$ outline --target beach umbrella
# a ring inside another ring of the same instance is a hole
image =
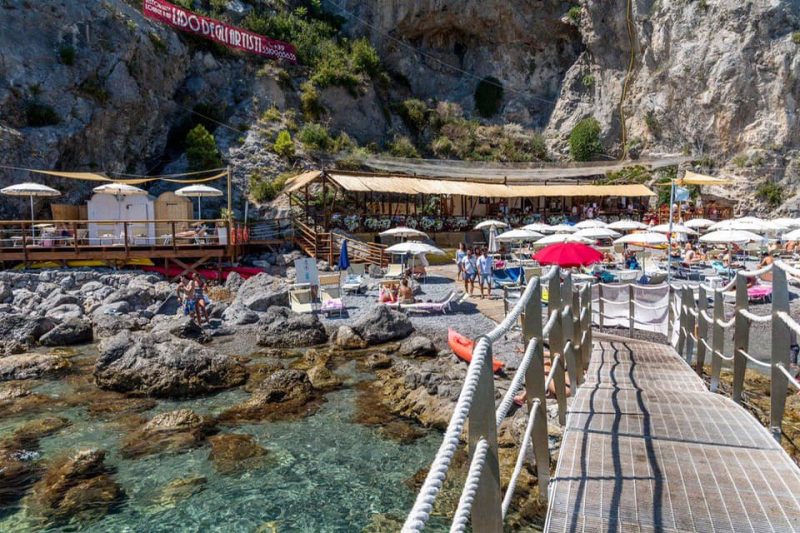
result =
[[[800,229],[796,229],[786,233],[781,236],[781,239],[785,241],[800,241]]]
[[[652,245],[666,244],[668,240],[665,234],[656,232],[647,231],[645,232],[632,233],[621,237],[613,241],[616,244]]]
[[[535,241],[545,236],[540,233],[523,229],[513,229],[497,236],[497,240],[503,242],[512,242]]]
[[[489,240],[487,249],[489,253],[497,253],[499,250],[499,246],[497,240],[497,230],[495,226],[491,226],[489,229]]]
[[[744,217],[736,219],[730,219],[719,222],[708,228],[712,231],[725,230],[737,230],[746,231],[754,233],[764,233],[779,230],[778,226],[771,223],[755,217]]]
[[[716,223],[712,220],[701,218],[696,218],[688,220],[684,224],[684,226],[697,230],[700,229],[707,228],[714,225]]]
[[[404,238],[416,238],[414,239],[428,238],[428,235],[424,232],[409,227],[403,226],[399,226],[379,233],[380,236],[388,236]]]
[[[521,229],[534,232],[546,234],[553,233],[552,227],[548,224],[537,222],[538,223],[533,223],[523,226]]]
[[[338,264],[339,271],[345,271],[349,268],[350,264],[348,253],[347,241],[348,240],[344,239],[341,246]]]
[[[555,233],[573,233],[579,230],[575,226],[566,224],[560,224],[551,226],[551,231]]]
[[[28,196],[30,199],[30,206],[31,222],[33,226],[35,221],[34,206],[34,197],[59,197],[61,193],[57,190],[41,184],[28,182],[13,185],[0,189],[0,193],[10,196]],[[32,236],[34,234],[32,228]]]
[[[393,254],[411,254],[415,255],[420,254],[428,254],[443,255],[446,253],[439,248],[425,243],[414,241],[407,241],[409,242],[398,243],[386,248],[385,252]]]
[[[648,230],[661,233],[671,233],[693,235],[697,235],[698,232],[686,226],[681,224],[677,224],[673,223],[670,228],[670,224],[662,224],[651,227]]]
[[[491,228],[505,228],[509,226],[504,222],[496,220],[487,220],[479,223],[474,227],[475,230],[479,230]]]
[[[546,236],[536,241],[534,245],[542,246],[559,243],[573,242],[577,242],[586,244],[590,244],[594,242],[593,240],[581,237],[576,237],[572,234],[560,233],[562,234],[555,234]]]
[[[196,197],[198,201],[198,220],[202,220],[201,198],[206,197],[218,197],[223,196],[223,192],[215,188],[201,184],[197,184],[181,188],[175,191],[175,194],[179,196],[190,197]]]
[[[597,219],[589,219],[576,223],[575,227],[579,229],[596,228],[604,228],[608,226],[606,223]]]
[[[647,225],[641,222],[626,219],[614,222],[607,225],[608,229],[619,231],[625,231],[640,230],[647,229]]]
[[[567,268],[590,265],[601,261],[603,257],[599,251],[591,247],[584,244],[574,242],[570,243],[569,242],[550,245],[540,250],[533,255],[533,259],[537,261],[542,265],[556,265]]]
[[[580,230],[572,234],[575,237],[579,237],[596,240],[597,239],[606,239],[619,237],[620,233],[605,227],[588,227]]]
[[[741,230],[725,229],[727,230],[721,230],[713,231],[704,235],[699,238],[700,242],[720,244],[744,244],[752,242],[760,242],[765,241],[763,237],[752,232]]]

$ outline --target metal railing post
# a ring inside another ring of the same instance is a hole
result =
[[[541,300],[541,281],[537,279],[525,312],[525,320],[523,326],[523,334],[526,339],[526,347],[531,338],[537,339],[533,357],[525,375],[525,381],[528,409],[533,408],[535,399],[537,412],[532,430],[533,453],[536,461],[537,477],[539,488],[539,501],[547,501],[547,490],[550,474],[550,458],[547,420],[543,336]]]
[[[634,334],[635,322],[635,313],[634,290],[634,286],[631,282],[628,286],[628,296],[629,326],[629,336],[632,338]]]
[[[724,313],[722,295],[721,291],[714,291],[713,324],[713,335],[712,348],[711,371],[710,392],[717,392],[719,384],[721,369],[723,360],[719,355],[723,353],[724,345],[724,330],[720,323],[724,318]]]
[[[787,378],[777,366],[781,365],[785,368],[789,368],[789,357],[791,346],[791,338],[789,328],[777,314],[781,312],[789,313],[788,287],[786,273],[782,268],[776,267],[772,269],[773,277],[772,284],[773,288],[772,299],[772,343],[771,366],[771,390],[770,429],[774,438],[780,443],[782,431],[782,421],[784,413],[788,382]]]
[[[750,325],[749,321],[741,312],[749,309],[749,302],[747,292],[747,280],[745,276],[737,272],[736,279],[736,289],[735,320],[733,362],[734,369],[733,374],[733,389],[732,398],[734,402],[741,404],[747,361],[742,351],[749,351],[749,331]]]
[[[488,446],[488,451],[475,496],[471,514],[472,530],[482,532],[502,532],[502,500],[500,480],[495,410],[495,392],[492,365],[492,349],[489,341],[486,348],[487,352],[480,369],[480,373],[468,417],[468,438],[470,459],[474,456],[475,448],[481,439],[486,439]],[[479,339],[475,346],[478,348]]]
[[[701,285],[699,288],[699,293],[697,306],[698,314],[698,336],[697,349],[695,363],[695,370],[698,376],[702,377],[707,349],[704,343],[699,341],[699,339],[708,339],[708,324],[706,320],[702,318],[701,312],[707,310],[707,290]]]

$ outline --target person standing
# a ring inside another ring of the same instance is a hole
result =
[[[485,247],[482,251],[480,256],[477,260],[480,293],[482,299],[484,296],[484,284],[487,288],[487,295],[491,300],[491,294],[493,279],[492,280],[493,264],[493,259],[487,255]]]
[[[456,253],[457,275],[457,282],[463,278],[463,267],[462,263],[463,259],[467,254],[466,250],[466,246],[464,242],[460,242],[457,249]]]
[[[468,249],[466,254],[462,260],[461,264],[462,268],[465,292],[471,295],[474,293],[474,284],[477,273],[477,262],[472,250]]]
[[[194,303],[195,317],[198,325],[202,325],[202,318],[205,318],[206,323],[210,323],[206,306],[206,298],[204,293],[205,287],[205,283],[197,272],[194,272],[191,284],[192,293],[191,297]]]

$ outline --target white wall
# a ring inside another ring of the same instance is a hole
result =
[[[120,196],[105,194],[95,194],[87,203],[87,217],[89,221],[151,221],[155,219],[154,198],[148,195]],[[124,227],[122,223],[106,224],[96,224],[89,222],[88,227],[89,244],[98,245],[123,244]],[[137,244],[154,243],[155,233],[155,224],[151,223],[128,224],[128,238],[130,244]],[[101,237],[109,234],[114,236],[113,239]],[[146,240],[139,237],[140,235],[147,236]]]

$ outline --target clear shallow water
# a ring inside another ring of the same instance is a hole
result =
[[[329,531],[361,531],[378,513],[403,517],[413,502],[414,494],[405,481],[430,462],[440,441],[440,433],[430,432],[412,444],[404,444],[379,436],[377,427],[368,427],[352,422],[357,391],[346,388],[326,395],[326,402],[316,414],[300,421],[267,423],[225,428],[220,432],[251,434],[270,454],[263,466],[232,475],[218,474],[209,460],[209,444],[181,454],[148,456],[140,459],[122,459],[117,450],[128,430],[113,422],[90,418],[82,406],[46,413],[70,418],[72,425],[56,434],[41,440],[41,452],[45,458],[82,448],[95,447],[107,450],[106,463],[116,469],[115,478],[127,494],[127,500],[117,512],[92,523],[49,529],[49,531],[129,532],[222,531],[229,532],[278,531],[320,532]],[[156,408],[143,414],[148,419],[158,412],[188,407],[202,414],[216,414],[247,397],[246,391],[235,390],[191,401],[160,401]],[[164,487],[175,479],[202,476],[208,478],[203,490],[183,500],[168,502],[161,497]],[[0,531],[42,531],[29,522],[23,509],[13,514],[0,514]],[[0,421],[0,439],[24,421],[46,415],[42,414]],[[69,388],[62,382],[47,382],[37,388],[38,392],[55,395],[65,394]],[[336,371],[350,383],[364,378],[350,362]]]

